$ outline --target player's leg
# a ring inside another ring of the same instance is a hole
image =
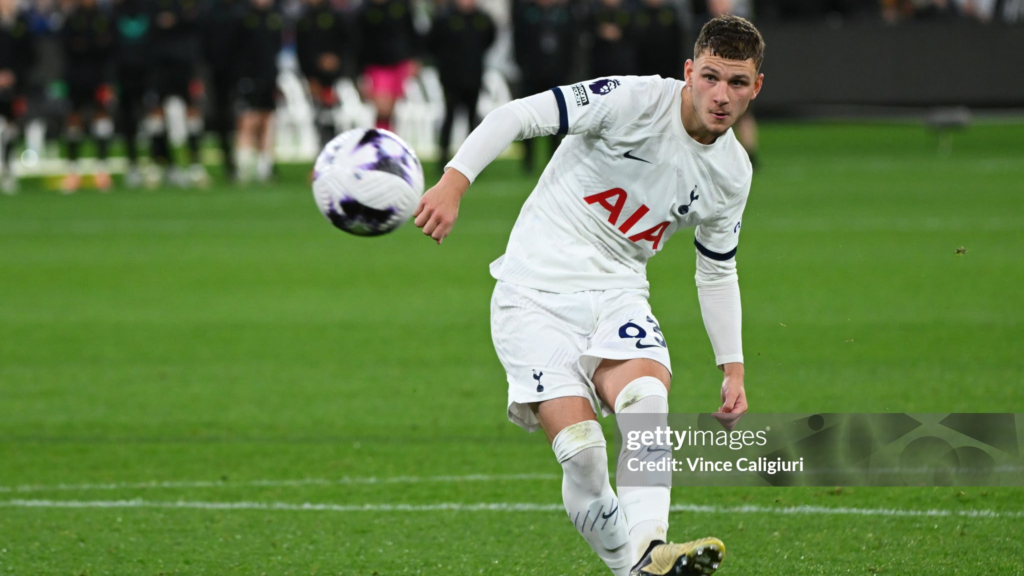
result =
[[[638,422],[620,416],[628,414],[643,415],[643,429],[667,428],[668,394],[671,378],[669,370],[658,361],[646,357],[623,360],[603,359],[592,377],[598,395],[606,405],[614,407],[617,424],[624,435],[629,425],[637,426]],[[640,559],[653,541],[666,542],[670,502],[671,472],[645,473],[642,485],[624,484],[622,480],[628,477],[624,469],[629,458],[636,456],[623,448],[617,463],[617,490],[629,531],[633,563]],[[639,455],[645,462],[654,460],[654,452]]]
[[[97,158],[97,168],[93,175],[96,187],[103,192],[110,189],[112,183],[107,164],[109,153],[110,143],[114,134],[114,123],[109,114],[102,108],[97,108],[91,123],[91,131],[96,146]]]
[[[258,117],[259,157],[257,163],[257,179],[262,182],[268,182],[273,174],[274,166],[274,115],[272,109],[258,111]]]
[[[76,192],[81,184],[81,178],[79,172],[79,159],[81,144],[84,135],[81,110],[85,105],[85,100],[82,96],[83,91],[87,91],[82,86],[75,83],[69,83],[69,98],[71,105],[71,110],[65,118],[64,131],[63,135],[65,146],[67,163],[66,173],[61,183],[61,191],[68,194]]]
[[[453,126],[455,112],[460,103],[458,92],[454,87],[449,85],[444,87],[445,111],[439,138],[439,164],[442,171],[450,158],[451,131]]]
[[[183,67],[181,73],[184,86],[187,106],[186,119],[187,144],[190,164],[188,175],[189,182],[194,186],[205,187],[209,185],[209,176],[202,163],[200,145],[205,129],[205,124],[202,109],[202,101],[205,95],[205,88],[200,80],[194,77],[190,67]]]
[[[13,159],[15,142],[20,135],[19,124],[15,117],[13,100],[0,100],[0,193],[13,194],[17,192],[17,181],[13,169],[14,164]]]
[[[607,447],[602,429],[597,420],[589,399],[580,397],[562,397],[539,403],[535,408],[535,413],[551,444],[556,457],[563,470],[562,496],[566,511],[575,528],[614,574],[625,576],[632,564],[624,517],[621,512],[619,502],[609,480]]]
[[[469,123],[468,129],[470,133],[479,125],[480,119],[478,111],[478,106],[479,98],[482,87],[479,85],[468,86],[464,94],[464,100],[467,111]]]
[[[232,134],[235,127],[234,91],[234,83],[232,75],[228,72],[223,70],[212,70],[212,74],[214,91],[213,96],[213,117],[214,128],[221,153],[225,174],[228,179],[235,180],[237,172]]]
[[[333,79],[323,78],[309,78],[308,83],[314,110],[314,121],[321,147],[325,146],[336,135],[336,130],[334,118],[334,108],[337,102]]]
[[[236,164],[237,168],[237,177],[240,182],[249,182],[253,177],[255,170],[256,148],[256,132],[259,120],[258,113],[251,109],[247,109],[239,115],[236,136],[237,140],[235,148],[237,156]]]
[[[616,575],[623,576],[629,573],[630,557],[625,521],[609,480],[606,442],[593,408],[593,392],[579,368],[577,360],[586,342],[586,336],[592,329],[593,318],[586,295],[545,293],[499,282],[492,299],[492,335],[497,353],[506,371],[509,389],[508,416],[513,422],[530,431],[542,427],[563,470],[563,500],[569,519],[583,538]]]
[[[735,130],[737,138],[747,153],[755,170],[758,165],[758,130],[756,120],[752,109],[748,109],[746,113],[738,120],[735,126]]]
[[[157,99],[146,121],[147,132],[150,138],[150,154],[155,166],[154,177],[150,179],[152,184],[157,184],[165,178],[170,164],[171,151],[165,112],[164,108],[166,101],[163,95],[163,91],[158,91]]]
[[[671,367],[666,342],[648,304],[646,291],[620,290],[604,292],[599,305],[600,319],[589,349],[581,356],[580,365],[589,376],[603,405],[603,411],[614,410],[617,424],[623,436],[632,431],[667,427],[668,392],[671,381]],[[709,574],[717,569],[724,553],[724,545],[714,538],[683,544],[666,544],[670,503],[671,471],[632,473],[627,467],[630,459],[639,459],[647,464],[671,457],[671,446],[645,446],[639,451],[629,452],[624,445],[618,457],[616,480],[618,496],[627,521],[634,575],[667,574]]]

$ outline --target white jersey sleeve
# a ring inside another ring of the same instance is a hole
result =
[[[612,134],[632,124],[648,107],[648,99],[658,92],[653,87],[653,77],[608,77],[551,89],[557,103],[559,114],[558,134],[586,135],[596,137]]]
[[[718,262],[728,262],[736,255],[742,218],[748,194],[744,193],[741,197],[730,199],[725,209],[712,220],[700,223],[696,226],[694,243],[698,252],[709,259]]]
[[[627,77],[612,77],[560,87],[511,102],[492,111],[470,135],[446,168],[455,168],[473,182],[482,170],[514,141],[549,135],[588,135],[594,137],[613,133],[629,125],[643,113],[654,90],[651,78]]]
[[[554,134],[559,130],[559,112],[554,95],[549,91],[513,101],[492,111],[470,135],[446,167],[455,169],[467,177],[472,184],[483,169],[514,141]]]
[[[743,212],[747,197],[746,192],[728,202],[727,206],[715,219],[697,225],[694,242],[697,252],[696,281],[703,320],[714,351],[717,365],[739,362],[743,363],[742,340],[742,312],[736,262],[736,256]],[[749,192],[749,183],[744,190]]]

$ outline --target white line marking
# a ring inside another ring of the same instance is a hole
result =
[[[474,512],[483,511],[506,512],[565,512],[562,504],[520,503],[448,503],[426,504],[352,504],[261,502],[150,501],[139,499],[99,501],[28,500],[16,499],[0,501],[0,507],[24,508],[142,508],[224,510],[299,511],[356,512],[422,512],[445,511]],[[727,507],[687,504],[675,504],[670,509],[674,512],[721,514],[829,515],[913,517],[1024,518],[1024,511],[966,510],[929,510],[801,506],[782,507],[748,506]]]
[[[118,483],[100,483],[36,485],[0,486],[0,493],[20,493],[62,491],[81,491],[139,489],[235,488],[244,487],[290,487],[313,486],[432,483],[485,482],[547,480],[560,480],[562,475],[552,474],[532,474],[486,475],[476,474],[474,475],[408,476],[388,477],[343,477],[335,479],[308,478],[304,479],[267,479],[240,481],[157,481]]]

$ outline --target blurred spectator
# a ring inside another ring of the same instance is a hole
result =
[[[21,122],[26,110],[25,90],[27,75],[34,62],[34,43],[30,33],[30,24],[27,16],[18,12],[16,0],[0,0],[0,126],[0,187],[0,191],[13,194],[17,189],[17,180],[12,168],[12,159],[15,141],[20,136]]]
[[[245,0],[212,0],[202,17],[202,39],[203,53],[208,66],[212,95],[210,114],[213,130],[216,134],[221,153],[225,174],[231,180],[237,177],[235,154],[232,138],[236,122],[236,91],[238,82],[237,63],[240,57],[239,46],[242,15],[246,8]]]
[[[997,0],[954,0],[958,11],[961,15],[978,21],[987,23],[992,21],[997,7]]]
[[[428,48],[435,58],[444,92],[446,109],[440,135],[440,155],[442,167],[449,161],[451,131],[456,110],[462,107],[469,118],[469,130],[475,128],[478,123],[477,104],[482,85],[484,67],[483,62],[486,51],[494,42],[496,33],[493,21],[487,14],[477,8],[475,0],[455,0],[453,9],[441,12],[434,21],[428,40]]]
[[[404,94],[404,81],[416,73],[419,66],[417,60],[421,51],[421,41],[413,23],[411,0],[368,0],[356,16],[359,42],[359,66],[365,77],[366,93],[373,102],[377,112],[377,128],[390,129],[395,102]]]
[[[620,0],[598,0],[589,18],[590,33],[592,40],[590,55],[590,68],[588,76],[597,77],[616,75],[632,75],[636,73],[636,65],[634,12]]]
[[[642,0],[636,19],[638,75],[659,75],[663,77],[681,78],[686,54],[690,52],[684,45],[683,25],[680,14],[674,5],[663,0]]]
[[[342,15],[334,10],[326,0],[306,0],[308,7],[296,24],[296,41],[298,62],[302,73],[307,81],[315,112],[315,122],[319,134],[321,147],[335,136],[333,109],[337,104],[335,85],[343,74],[343,62],[350,38],[350,34]]]
[[[142,176],[138,168],[138,155],[137,138],[139,126],[147,111],[146,102],[149,89],[150,63],[149,41],[152,12],[145,0],[119,0],[115,3],[113,18],[116,37],[116,78],[119,91],[117,101],[117,119],[120,131],[124,138],[129,165],[124,182],[130,187],[136,187],[142,184]]]
[[[169,169],[166,175],[171,182],[182,184],[189,182],[202,187],[208,183],[208,177],[201,163],[199,141],[204,129],[200,103],[203,89],[197,78],[196,64],[200,58],[199,16],[200,12],[197,0],[156,0],[151,41],[153,54],[154,83],[159,102],[154,108],[149,123],[152,140],[151,155],[161,168]],[[181,97],[187,105],[187,138],[190,166],[187,175],[183,175],[173,165],[163,107],[169,97]]]
[[[570,81],[567,70],[574,57],[573,49],[576,42],[577,27],[564,0],[513,0],[514,56],[521,73],[521,95],[526,96],[542,92]],[[535,145],[541,138],[523,140],[524,153],[523,166],[526,171],[533,172]],[[557,145],[556,137],[547,137],[552,152]]]
[[[277,57],[281,49],[284,19],[274,6],[274,0],[251,0],[251,5],[243,17],[239,42],[239,55],[238,65],[240,73],[239,95],[245,107],[240,119],[238,130],[238,175],[241,182],[249,181],[254,174],[258,181],[264,182],[270,179],[273,169],[273,113],[276,107]]]
[[[114,132],[114,125],[109,113],[112,96],[107,75],[107,66],[114,43],[114,26],[109,14],[99,9],[96,0],[79,0],[67,17],[62,33],[62,41],[65,57],[65,80],[67,85],[70,108],[65,124],[65,136],[68,160],[73,164],[62,182],[62,190],[66,193],[76,192],[81,183],[78,165],[81,143],[84,136],[84,116],[91,112],[91,125],[100,164],[94,175],[95,186],[101,190],[108,190],[112,183],[106,166],[109,144]]]

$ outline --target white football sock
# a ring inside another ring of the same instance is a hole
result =
[[[671,472],[642,472],[643,485],[616,485],[622,511],[626,516],[631,548],[631,561],[635,564],[646,551],[652,540],[666,541],[671,494]],[[615,415],[643,415],[643,430],[653,430],[657,427],[667,428],[668,400],[667,389],[659,379],[652,377],[643,377],[630,382],[616,398]],[[637,473],[625,473],[628,457],[638,457],[647,463],[671,456],[671,446],[658,446],[668,451],[649,453],[646,446],[641,449],[645,454],[636,454],[627,450],[624,443],[617,465],[617,483],[628,477],[639,478]],[[624,419],[616,419],[623,437],[627,432]],[[631,428],[637,428],[638,420],[634,419]]]
[[[256,156],[256,150],[246,147],[238,147],[236,150],[236,163],[238,176],[240,180],[247,181],[251,179],[255,170]]]
[[[272,174],[273,164],[273,160],[269,152],[261,152],[258,157],[256,167],[257,178],[262,181],[268,180]]]
[[[562,493],[566,511],[577,530],[616,576],[627,576],[631,567],[629,539],[626,529],[626,521],[609,481],[606,444],[599,422],[589,420],[566,427],[553,440],[553,449],[564,470]]]

